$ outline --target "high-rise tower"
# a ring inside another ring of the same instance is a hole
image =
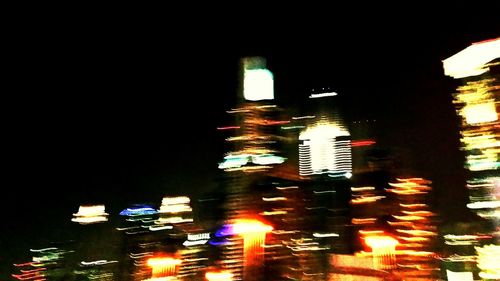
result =
[[[475,43],[465,49],[443,61],[444,70],[445,74],[461,81],[462,85],[458,87],[453,100],[457,113],[461,118],[460,128],[462,147],[466,155],[465,167],[469,171],[466,185],[469,192],[469,202],[466,206],[489,223],[491,239],[474,242],[476,251],[480,277],[484,279],[500,279],[500,267],[498,262],[493,263],[487,259],[500,250],[500,245],[498,240],[500,212],[500,122],[499,117],[500,107],[500,38],[490,40]]]
[[[232,145],[231,151],[225,154],[223,161],[219,164],[219,168],[225,171],[227,181],[226,204],[226,225],[230,228],[238,228],[242,220],[250,220],[256,224],[261,220],[262,204],[262,194],[261,190],[265,185],[267,174],[275,165],[283,163],[286,159],[279,154],[279,144],[280,138],[277,133],[277,125],[287,123],[288,121],[279,120],[279,110],[272,102],[274,98],[273,75],[266,67],[266,60],[259,57],[243,58],[241,64],[242,78],[241,101],[237,108],[231,110],[227,113],[236,114],[237,126],[225,127],[235,130],[236,134],[227,138],[226,141]],[[242,233],[230,232],[227,238],[227,243],[224,248],[223,267],[232,273],[235,280],[260,280],[262,269],[263,242],[265,244],[266,232],[260,233],[258,244],[252,246],[251,251],[256,255],[251,264],[247,259],[249,255],[248,238]]]
[[[236,135],[225,139],[232,144],[232,151],[226,153],[223,161],[219,164],[219,168],[225,171],[229,179],[227,194],[228,218],[236,218],[255,214],[255,200],[253,200],[252,185],[275,165],[283,163],[285,159],[279,155],[279,139],[276,126],[289,121],[278,120],[278,107],[272,103],[274,98],[273,87],[273,75],[266,67],[266,59],[253,57],[242,59],[243,84],[242,89],[243,99],[237,108],[229,110],[228,113],[236,115],[237,126],[229,127],[236,131]]]

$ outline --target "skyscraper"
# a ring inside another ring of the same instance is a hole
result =
[[[301,107],[300,113],[291,118],[291,124],[282,127],[296,140],[294,150],[298,152],[297,162],[299,176],[301,180],[298,184],[301,192],[302,210],[295,210],[302,214],[303,220],[300,225],[300,232],[290,242],[289,247],[293,249],[293,254],[297,259],[297,271],[301,280],[324,280],[328,279],[329,263],[329,254],[333,253],[342,254],[352,253],[351,244],[349,203],[350,197],[350,180],[352,176],[352,160],[350,134],[348,129],[338,111],[339,103],[336,93],[327,88],[311,90]]]
[[[266,60],[259,57],[243,58],[241,64],[242,78],[241,101],[237,108],[229,110],[228,113],[236,115],[237,125],[229,127],[237,134],[227,138],[226,141],[232,145],[231,151],[227,153],[218,167],[225,172],[227,180],[226,201],[226,226],[230,229],[237,227],[242,220],[250,219],[254,222],[261,219],[262,195],[261,189],[269,186],[266,182],[267,173],[276,165],[284,162],[285,158],[280,155],[279,150],[280,139],[275,126],[289,122],[279,119],[279,109],[272,103],[274,96],[273,75],[266,67]],[[235,280],[261,280],[262,264],[244,262],[249,253],[245,253],[248,249],[248,238],[242,233],[229,232],[234,235],[228,235],[227,243],[223,251],[223,267],[232,273]],[[256,249],[263,246],[260,244],[252,248],[252,252],[262,256],[265,251]],[[264,231],[259,239],[265,241],[266,235]],[[257,261],[263,261],[263,257],[259,257]]]
[[[332,108],[328,108],[328,106],[335,107],[332,103],[331,97],[336,97],[336,92],[320,92],[310,95],[309,99],[321,104],[321,106],[316,106],[306,122],[306,128],[302,130],[299,136],[299,163],[300,175],[305,176],[326,174],[331,177],[341,177],[350,178],[352,175],[352,160],[351,151],[350,134],[337,112]]]
[[[461,119],[460,128],[462,147],[466,154],[465,167],[469,171],[466,185],[469,192],[469,203],[467,207],[489,223],[491,240],[481,239],[481,243],[475,241],[479,270],[479,277],[486,279],[500,279],[500,267],[498,262],[494,263],[486,260],[500,249],[499,239],[500,199],[500,178],[499,174],[500,166],[500,123],[499,119],[500,89],[500,38],[496,38],[472,44],[472,45],[443,61],[443,65],[445,74],[456,79],[460,79],[461,84],[453,95],[456,111]]]
[[[343,129],[335,124],[331,124],[326,118],[322,118],[315,125],[308,127],[305,131],[301,133],[299,138],[302,142],[299,147],[300,174],[305,176],[310,175],[327,173],[332,176],[341,176],[349,178],[352,176],[351,149],[350,145],[349,134],[347,130]]]

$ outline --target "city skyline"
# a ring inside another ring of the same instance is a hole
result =
[[[20,139],[16,144],[18,153],[11,175],[15,181],[14,197],[22,196],[20,190],[31,192],[25,199],[6,203],[8,207],[19,207],[27,225],[8,232],[5,237],[19,236],[27,238],[26,244],[37,239],[30,237],[30,224],[53,216],[58,221],[76,212],[80,201],[105,204],[115,211],[136,200],[152,202],[159,201],[163,195],[187,195],[198,196],[207,191],[217,191],[217,166],[224,154],[223,137],[216,131],[217,126],[231,125],[225,114],[236,102],[238,84],[237,67],[239,58],[251,54],[264,55],[275,76],[277,102],[292,108],[306,98],[314,88],[329,87],[338,92],[349,122],[364,120],[377,120],[377,126],[386,128],[380,133],[383,145],[393,147],[395,157],[401,156],[404,169],[435,181],[436,196],[448,194],[453,186],[460,189],[438,205],[447,218],[467,218],[443,207],[454,200],[465,200],[463,160],[458,150],[458,127],[450,96],[455,84],[442,73],[441,60],[475,42],[496,37],[492,32],[472,32],[459,38],[434,31],[429,43],[406,37],[401,38],[403,47],[382,45],[356,59],[354,50],[349,50],[353,60],[343,57],[353,45],[362,48],[364,40],[355,39],[331,51],[326,46],[317,54],[312,46],[301,55],[278,44],[268,47],[244,47],[227,55],[223,47],[210,56],[208,51],[192,55],[187,61],[173,55],[173,62],[167,57],[161,60],[169,71],[152,71],[163,68],[162,63],[143,73],[137,69],[147,69],[154,55],[136,56],[129,65],[120,60],[120,55],[128,53],[130,47],[108,58],[105,53],[95,50],[83,57],[65,61],[66,54],[71,57],[71,48],[61,53],[50,51],[60,69],[55,72],[45,74],[33,77],[34,83],[47,90],[56,88],[57,97],[46,95],[31,100],[21,112],[21,126],[14,129]],[[419,51],[419,46],[424,51],[408,61],[400,59],[406,50]],[[7,222],[11,228],[19,222],[17,217]],[[440,46],[435,49],[425,49],[426,44]],[[456,204],[456,210],[465,210],[464,204]],[[387,64],[384,56],[394,55]],[[448,171],[439,171],[438,167],[449,167]],[[109,51],[118,44],[110,42]],[[142,46],[141,53],[147,53],[147,48]],[[29,141],[33,138],[39,139],[36,144]],[[434,139],[428,137],[437,134],[441,137]],[[54,227],[48,221],[45,228]],[[94,64],[99,70],[92,72]],[[451,157],[442,159],[443,153]],[[68,192],[60,194],[67,186]],[[41,233],[54,230],[42,229]],[[63,100],[64,108],[58,105]]]
[[[55,156],[54,161],[47,161],[44,165],[54,165],[54,170],[65,168],[64,162],[73,164],[85,173],[74,176],[85,180],[77,182],[81,188],[97,189],[100,184],[99,180],[110,174],[126,173],[127,167],[117,167],[118,171],[112,171],[119,162],[130,164],[130,169],[140,173],[148,173],[160,165],[164,165],[163,172],[173,168],[172,174],[178,174],[180,166],[170,164],[178,161],[183,165],[202,165],[190,161],[181,152],[173,151],[176,145],[182,147],[181,151],[195,150],[190,155],[201,155],[208,160],[202,163],[214,171],[223,153],[216,128],[233,122],[223,115],[235,104],[237,93],[237,60],[247,52],[241,51],[219,59],[217,55],[198,62],[194,57],[190,65],[194,68],[190,77],[185,77],[182,71],[175,75],[181,82],[158,77],[150,78],[136,70],[129,68],[111,73],[110,82],[106,81],[106,73],[99,73],[105,77],[87,80],[78,76],[84,71],[77,66],[83,63],[85,69],[92,69],[81,60],[71,68],[77,75],[55,72],[70,80],[61,84],[74,88],[75,95],[64,94],[65,88],[54,91],[62,96],[62,100],[68,99],[68,106],[57,106],[58,98],[42,97],[40,103],[34,101],[22,110],[26,113],[20,121],[27,126],[19,135],[30,132],[47,137],[19,152],[42,156],[37,164],[44,167],[43,160]],[[271,47],[263,52],[276,76],[276,101],[292,107],[307,97],[313,88],[328,87],[339,93],[339,98],[343,99],[343,113],[347,114],[349,121],[378,119],[387,125],[386,137],[393,133],[397,135],[410,129],[407,146],[418,145],[420,139],[417,130],[422,129],[427,135],[439,132],[429,124],[435,122],[449,133],[442,136],[453,146],[458,145],[458,131],[452,122],[457,122],[450,102],[449,87],[453,87],[453,81],[442,74],[441,59],[454,52],[443,47],[435,51],[422,49],[432,55],[417,54],[414,61],[394,63],[395,58],[389,60],[388,67],[380,64],[385,58],[378,61],[369,73],[355,74],[365,66],[355,63],[345,72],[346,60],[336,61],[338,53],[334,48],[329,57],[326,50],[312,56],[309,62],[303,55],[296,57],[286,57],[290,52],[270,54]],[[472,35],[467,39],[451,45],[454,50],[462,49],[473,41],[479,41],[485,37]],[[185,113],[179,114],[172,104],[184,104],[190,106]],[[414,51],[428,43],[424,42],[410,48],[411,41],[398,51],[410,50]],[[166,186],[192,185],[167,179]],[[421,168],[426,166],[423,159],[415,159],[418,164],[406,163]],[[158,162],[151,169],[141,168],[149,162]],[[162,81],[167,81],[164,86],[165,95],[156,95],[162,87]],[[205,72],[205,65],[214,66],[214,73]],[[200,102],[193,102],[190,94],[181,94],[182,90],[191,93]],[[183,135],[185,142],[179,142],[173,133]],[[392,140],[402,149],[408,149],[396,139]],[[207,142],[199,142],[198,135],[206,136]],[[142,164],[126,162],[136,157]],[[197,83],[188,83],[191,76],[195,75]],[[332,74],[319,73],[331,67]],[[389,72],[388,69],[397,69],[402,66],[402,71]],[[190,116],[198,120],[199,126],[190,120]],[[185,176],[176,176],[179,180],[193,177]],[[391,75],[400,76],[391,83]],[[131,83],[130,89],[126,84],[121,86],[119,82]],[[54,175],[49,175],[51,180],[60,180]],[[423,65],[422,69],[413,68],[419,63]],[[417,72],[416,78],[406,71]],[[192,132],[195,126],[202,133]],[[30,172],[37,173],[37,169],[28,168]],[[434,116],[426,116],[422,111],[428,112]],[[202,90],[205,85],[209,85],[208,90]],[[440,122],[441,117],[449,123]],[[92,168],[88,163],[98,164]],[[130,69],[134,74],[125,74]],[[168,89],[173,81],[173,90]],[[124,90],[130,95],[120,94]],[[115,91],[107,88],[116,86]],[[143,66],[137,61],[135,66]],[[141,82],[126,81],[135,79]],[[100,179],[93,180],[94,175]]]

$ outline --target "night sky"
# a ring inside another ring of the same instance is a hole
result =
[[[131,16],[120,16],[120,20],[101,20],[91,17],[76,21],[47,19],[47,24],[29,23],[13,36],[11,58],[14,62],[8,76],[12,85],[7,93],[4,139],[8,141],[4,145],[7,183],[2,198],[5,229],[0,233],[1,263],[8,262],[39,244],[43,235],[57,237],[53,230],[68,222],[80,203],[106,203],[108,212],[117,212],[128,203],[149,201],[157,204],[163,195],[191,194],[195,196],[220,188],[217,183],[217,164],[223,153],[222,137],[216,130],[216,126],[229,125],[224,112],[236,103],[239,58],[250,55],[265,56],[275,77],[275,95],[278,103],[284,107],[297,105],[313,87],[329,86],[341,95],[347,120],[376,119],[382,125],[385,144],[404,153],[409,161],[405,165],[417,175],[434,180],[438,204],[446,220],[465,217],[460,212],[465,201],[462,155],[458,150],[458,122],[451,104],[451,94],[458,83],[444,76],[441,61],[475,42],[500,36],[499,24],[493,18],[469,22],[459,16],[430,22],[423,16],[409,20],[402,14],[393,19],[379,22],[377,14],[365,19],[333,20],[326,18],[305,24],[300,21],[268,23],[265,16],[256,26],[238,29],[238,19],[211,23],[212,17],[206,16],[193,25],[173,20],[139,20]]]

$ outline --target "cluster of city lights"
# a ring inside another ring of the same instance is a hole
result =
[[[72,251],[65,250],[55,247],[48,247],[50,248],[36,249],[30,249],[30,251],[33,255],[31,262],[19,263],[13,265],[20,271],[16,274],[12,274],[12,277],[18,280],[28,280],[39,281],[50,280],[52,274],[54,274],[54,269],[61,267],[61,263],[63,262],[66,255],[72,253]]]
[[[207,221],[196,222],[191,200],[188,196],[165,196],[158,205],[136,204],[121,210],[116,228],[120,243],[120,261],[114,260],[103,248],[91,253],[85,252],[71,270],[76,279],[107,281],[118,280],[151,281],[200,280],[212,281],[301,280],[305,281],[344,280],[408,280],[412,281],[435,280],[500,280],[500,248],[498,244],[500,211],[500,127],[498,107],[499,87],[495,75],[488,75],[490,70],[497,66],[500,55],[500,38],[473,45],[444,61],[445,73],[455,78],[468,78],[453,96],[457,114],[462,118],[461,139],[468,176],[466,184],[470,202],[465,206],[476,214],[475,218],[486,226],[469,223],[438,230],[438,216],[430,206],[431,181],[417,177],[375,180],[369,177],[385,177],[371,172],[365,179],[357,169],[353,175],[352,150],[375,145],[377,141],[366,138],[352,141],[350,132],[339,118],[320,112],[284,119],[278,113],[280,108],[270,103],[274,98],[274,77],[263,58],[243,58],[242,103],[227,112],[238,116],[239,124],[216,128],[223,133],[235,133],[224,139],[231,147],[217,167],[226,175],[227,190],[224,195],[224,214],[219,217],[209,211],[198,215],[210,217]],[[28,262],[13,264],[17,273],[10,275],[17,280],[47,281],[67,273],[62,271],[71,251],[56,247],[29,250],[32,257]],[[108,222],[105,205],[81,205],[72,218],[72,226],[82,230],[82,236],[102,227],[87,225]],[[294,134],[293,145],[298,153],[298,165],[289,164],[280,152],[281,141],[287,139],[277,133]],[[323,90],[309,95],[308,103],[337,96],[337,92]],[[446,249],[438,255],[438,241]]]

